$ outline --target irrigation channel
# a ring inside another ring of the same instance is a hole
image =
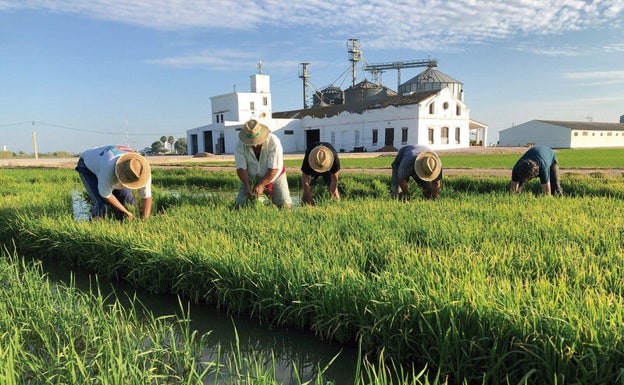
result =
[[[209,333],[207,340],[209,348],[204,350],[202,360],[207,361],[216,361],[218,350],[222,357],[233,354],[238,335],[240,353],[260,353],[262,357],[275,358],[277,380],[282,384],[295,384],[295,371],[299,374],[301,382],[313,380],[320,369],[324,368],[335,359],[323,374],[323,379],[337,384],[354,383],[358,356],[356,347],[347,347],[320,340],[310,333],[304,333],[298,330],[275,329],[248,318],[228,315],[224,312],[209,305],[201,304],[183,303],[185,309],[181,309],[179,298],[173,295],[151,295],[122,281],[104,281],[100,279],[98,287],[103,296],[113,301],[116,296],[122,304],[130,306],[130,299],[135,298],[156,317],[170,315],[183,316],[181,311],[190,311],[191,319],[191,328],[200,334]],[[86,291],[98,289],[94,285],[95,278],[88,272],[81,269],[68,269],[50,262],[42,261],[43,267],[51,281],[68,283],[72,280],[76,288]],[[90,205],[79,191],[73,191],[72,196],[74,219],[79,220],[88,220]],[[300,204],[297,194],[293,199],[293,206]]]

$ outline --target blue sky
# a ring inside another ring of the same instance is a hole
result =
[[[303,107],[303,89],[299,63],[308,62],[312,86],[321,89],[331,84],[345,88],[351,85],[348,39],[358,39],[365,64],[435,58],[440,71],[463,83],[465,99],[473,118],[490,126],[488,143],[496,143],[499,130],[534,119],[617,122],[624,111],[624,4],[621,0],[413,0],[373,1],[227,0],[0,0],[0,149],[33,153],[33,131],[36,135],[39,152],[67,151],[76,152],[91,146],[114,143],[127,144],[141,150],[163,136],[185,137],[185,131],[211,122],[210,97],[237,91],[250,92],[250,75],[256,73],[258,60],[263,62],[263,73],[271,76],[273,111],[298,109]],[[381,74],[385,85],[396,90],[397,74],[394,70]],[[416,76],[423,68],[402,69],[402,82]],[[358,67],[358,81],[374,78]]]

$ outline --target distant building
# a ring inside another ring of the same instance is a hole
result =
[[[329,142],[337,149],[344,152],[363,151],[394,151],[406,144],[424,144],[435,150],[463,148],[487,143],[487,125],[470,119],[470,111],[463,99],[462,84],[432,68],[428,68],[423,73],[400,86],[401,95],[381,85],[366,81],[356,84],[343,91],[334,87],[317,96],[314,107],[292,111],[272,112],[269,76],[259,73],[251,76],[251,93],[237,92],[211,97],[212,123],[187,130],[188,151],[191,155],[201,152],[220,154],[234,152],[240,130],[245,121],[253,118],[262,121],[279,137],[286,153],[304,152],[308,143],[321,140]]]
[[[624,147],[624,123],[609,123],[562,121],[540,120],[533,120],[504,130],[499,132],[499,146],[515,146],[542,145],[554,148],[581,148],[604,147]]]

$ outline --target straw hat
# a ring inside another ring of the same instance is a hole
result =
[[[148,162],[144,157],[137,153],[125,153],[117,159],[115,167],[115,174],[120,183],[126,188],[137,189],[145,186],[149,179],[151,174],[151,170]]]
[[[321,145],[317,145],[311,150],[308,158],[308,162],[311,168],[315,171],[319,173],[323,173],[328,171],[332,166],[334,162],[334,157],[333,153],[330,149],[325,146]]]
[[[269,128],[255,120],[248,120],[244,125],[242,129],[239,134],[239,139],[243,144],[252,146],[264,142],[267,138],[270,132]]]
[[[439,175],[441,171],[442,167],[441,162],[437,154],[431,151],[422,151],[416,158],[414,164],[415,173],[421,180],[426,181],[432,181],[436,179]]]

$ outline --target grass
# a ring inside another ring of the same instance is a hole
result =
[[[197,193],[213,175],[189,169],[189,181],[177,197],[168,197],[155,173],[156,213],[150,220],[129,223],[73,221],[69,204],[69,192],[80,185],[71,171],[5,170],[1,178],[0,240],[6,244],[14,241],[22,254],[46,256],[70,265],[80,265],[109,276],[122,278],[153,292],[171,292],[264,320],[277,326],[314,330],[320,337],[348,344],[360,343],[368,362],[384,362],[366,366],[365,376],[390,383],[396,373],[417,382],[454,383],[573,383],[596,384],[621,382],[624,322],[622,279],[624,272],[623,220],[617,214],[624,196],[624,181],[601,174],[589,175],[564,174],[562,182],[566,195],[560,199],[538,195],[539,182],[530,182],[528,194],[507,195],[505,177],[445,177],[441,198],[434,202],[423,201],[415,191],[409,203],[391,201],[387,195],[387,176],[361,175],[343,178],[343,202],[324,201],[320,207],[299,207],[290,212],[263,206],[232,212],[233,196],[218,199]],[[213,190],[229,185],[235,176],[226,173],[210,182]],[[176,178],[186,180],[181,172]]]
[[[619,148],[599,148],[597,149],[555,149],[559,159],[560,166],[567,169],[621,168],[624,163],[624,152]],[[445,168],[474,169],[506,169],[510,170],[519,158],[522,153],[509,153],[455,154],[441,152],[440,157]],[[342,156],[340,160],[342,169],[389,169],[394,157],[393,155],[370,153],[368,157],[361,157],[353,158]],[[179,166],[186,167],[200,166],[209,167],[234,167],[234,161],[201,161],[203,162],[179,164]],[[283,162],[287,168],[300,168],[303,155],[297,159],[287,159]]]

